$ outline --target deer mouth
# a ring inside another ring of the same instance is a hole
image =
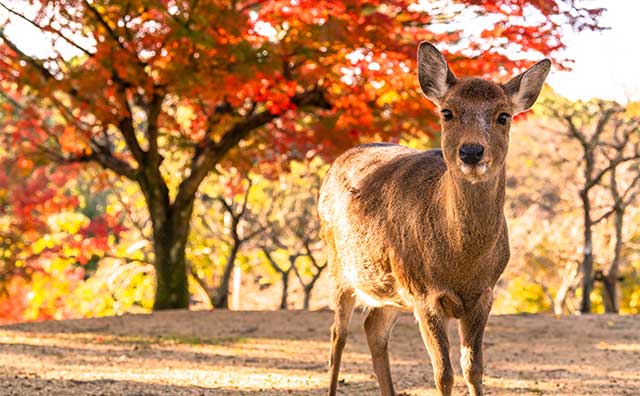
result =
[[[464,163],[460,164],[460,169],[463,174],[472,182],[476,183],[484,180],[488,173],[490,165],[489,161],[485,161],[475,164],[470,164]]]

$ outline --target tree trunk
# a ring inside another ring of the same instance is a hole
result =
[[[619,313],[619,306],[617,285],[618,281],[619,261],[620,263],[623,238],[623,231],[624,209],[620,207],[617,207],[615,213],[615,242],[614,255],[607,274],[603,278],[603,299],[606,313]]]
[[[591,302],[590,298],[593,282],[593,255],[592,250],[593,246],[592,235],[592,222],[590,210],[590,203],[588,195],[588,192],[583,192],[581,196],[584,214],[584,229],[583,252],[582,270],[583,274],[582,287],[582,297],[580,309],[580,313],[587,314],[591,313]]]
[[[233,270],[235,263],[235,261],[239,247],[237,243],[234,243],[227,259],[220,283],[213,302],[214,308],[223,309],[229,309],[229,292],[230,280]]]
[[[320,277],[325,267],[326,269],[326,265],[324,266],[319,268],[317,273],[314,276],[310,283],[306,285],[305,284],[303,288],[304,292],[304,298],[303,307],[305,310],[309,310],[310,300],[312,292],[314,288],[315,284]]]
[[[185,248],[189,232],[190,221],[193,208],[193,198],[187,201],[182,206],[170,205],[169,200],[168,188],[162,180],[159,169],[151,167],[138,180],[141,189],[144,194],[152,224],[155,259],[154,265],[156,273],[156,291],[153,309],[157,310],[189,308],[188,278],[186,268]]]
[[[234,266],[233,279],[233,286],[231,294],[233,298],[230,308],[235,310],[239,310],[240,304],[240,295],[242,271],[240,266]]]
[[[313,287],[306,286],[303,290],[304,292],[303,309],[305,310],[309,310],[310,301],[311,293],[313,289]]]
[[[188,280],[186,269],[185,247],[189,231],[190,208],[187,208],[189,213],[185,219],[178,215],[179,219],[170,219],[164,222],[164,226],[159,227],[153,231],[154,244],[156,279],[156,292],[153,310],[188,308],[189,304]]]
[[[608,276],[604,276],[602,280],[603,286],[603,299],[605,311],[607,313],[612,313],[617,314],[619,311],[617,300],[617,279],[612,279]]]
[[[288,309],[288,295],[289,279],[290,271],[286,271],[281,273],[282,281],[282,291],[281,300],[280,304],[279,309],[284,310]]]

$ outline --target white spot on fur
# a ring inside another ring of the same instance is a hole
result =
[[[465,163],[461,165],[461,171],[466,175],[470,174],[472,172],[473,168],[472,166]]]
[[[476,169],[477,169],[477,171],[478,175],[482,176],[486,174],[488,168],[486,163],[481,163],[483,164],[479,164]]]

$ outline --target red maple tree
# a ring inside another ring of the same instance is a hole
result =
[[[602,9],[583,8],[574,0],[500,0],[492,2],[472,0],[435,4],[405,0],[368,1],[302,0],[119,0],[31,0],[0,3],[8,21],[21,21],[42,32],[42,37],[51,40],[51,53],[35,56],[17,34],[10,34],[10,25],[0,31],[0,83],[5,96],[18,99],[26,115],[13,120],[17,148],[25,158],[30,155],[60,163],[95,163],[137,183],[143,192],[152,221],[157,285],[155,309],[187,307],[189,300],[184,252],[193,205],[200,184],[215,166],[245,165],[261,161],[284,163],[290,159],[317,154],[329,158],[349,146],[365,140],[395,140],[402,134],[433,136],[436,126],[428,102],[420,98],[414,74],[416,44],[424,39],[437,43],[448,55],[453,70],[460,75],[510,75],[530,62],[509,54],[549,56],[561,62],[562,25],[567,24],[577,29],[597,29]],[[178,151],[182,160],[170,165],[179,168],[182,178],[173,190],[163,170]],[[488,28],[472,36],[457,28],[485,21]]]

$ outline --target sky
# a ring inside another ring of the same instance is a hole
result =
[[[640,0],[612,0],[597,2],[607,9],[602,19],[602,25],[611,28],[601,32],[582,32],[578,33],[568,30],[564,39],[567,45],[566,56],[576,62],[571,72],[552,71],[547,81],[552,88],[562,95],[572,100],[596,97],[616,100],[623,103],[629,100],[640,101]]]
[[[567,45],[566,56],[575,61],[573,69],[567,72],[552,71],[547,81],[552,88],[562,95],[572,100],[597,98],[613,99],[623,103],[629,100],[640,101],[640,31],[640,0],[592,0],[587,3],[608,8],[603,16],[601,25],[610,28],[601,32],[577,32],[567,29],[564,40]],[[47,40],[42,40],[41,35],[33,28],[23,23],[11,23],[6,29],[8,36],[20,38],[16,41],[28,43],[28,52],[37,55],[45,55],[50,51],[51,43]],[[65,52],[65,43],[61,43],[59,49]],[[4,17],[3,10],[0,10],[0,17]]]

